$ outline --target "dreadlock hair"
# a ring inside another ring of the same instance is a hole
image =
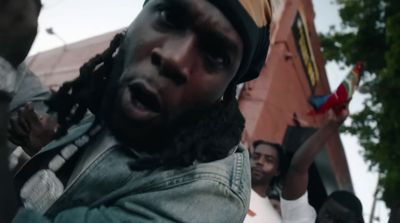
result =
[[[224,158],[234,151],[238,145],[244,128],[245,121],[239,109],[238,102],[236,99],[236,85],[233,81],[228,87],[224,94],[223,99],[210,107],[202,110],[187,112],[189,117],[181,117],[177,127],[178,131],[173,138],[168,148],[161,155],[161,161],[166,167],[187,166],[196,162],[208,162]]]
[[[57,93],[53,94],[46,103],[49,108],[48,112],[57,114],[59,126],[56,136],[56,138],[65,135],[67,131],[71,126],[80,122],[83,118],[88,110],[88,109],[95,114],[99,109],[101,104],[103,92],[111,73],[113,66],[113,61],[125,34],[120,32],[119,34],[115,35],[109,46],[103,53],[97,55],[84,64],[80,69],[78,78],[77,78],[72,81],[64,83],[60,88]]]
[[[159,151],[160,155],[157,166],[162,165],[166,167],[187,166],[192,164],[196,161],[201,162],[208,162],[226,157],[230,152],[234,150],[239,143],[244,126],[244,119],[239,109],[238,103],[236,99],[236,81],[232,81],[225,92],[222,100],[203,110],[192,111],[188,112],[178,120],[178,126],[171,136],[172,140],[168,141],[167,148]],[[94,113],[98,122],[100,118],[102,103],[104,89],[107,89],[107,82],[112,82],[112,72],[115,58],[125,34],[117,34],[112,41],[109,48],[102,53],[96,56],[83,65],[80,69],[80,73],[79,77],[72,81],[62,85],[58,92],[53,95],[47,102],[49,108],[49,112],[55,112],[58,116],[59,127],[57,135],[59,137],[65,134],[70,127],[82,120],[88,110]],[[113,87],[112,83],[109,87]]]

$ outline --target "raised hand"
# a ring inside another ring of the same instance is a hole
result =
[[[294,154],[290,164],[288,170],[282,191],[282,197],[287,200],[295,200],[299,198],[304,195],[307,190],[308,182],[308,173],[309,169],[313,162],[316,156],[324,147],[323,146],[332,135],[336,133],[337,134],[338,129],[348,116],[349,114],[347,106],[344,106],[332,109],[328,113],[328,117],[326,123],[319,128],[313,135],[306,140]]]
[[[22,108],[18,111],[17,115],[12,117],[10,120],[9,136],[9,140],[15,144],[22,147],[25,151],[27,153],[31,156],[37,152],[54,138],[58,124],[54,117],[48,114],[42,114],[40,115],[35,112],[32,104],[28,103]]]
[[[9,62],[16,68],[26,57],[37,34],[38,18],[41,7],[41,0],[0,0],[0,56],[7,60]]]
[[[335,127],[340,127],[346,119],[348,117],[349,113],[347,106],[347,105],[345,106],[340,107],[342,108],[334,108],[333,110],[331,109],[328,113],[328,125],[332,125]]]

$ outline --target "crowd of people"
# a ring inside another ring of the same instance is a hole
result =
[[[23,63],[36,35],[39,15],[42,6],[40,0],[0,0],[0,179],[0,223],[17,222],[216,222],[285,222],[289,223],[336,222],[361,223],[363,219],[361,202],[352,192],[336,191],[330,194],[318,212],[308,201],[308,171],[316,156],[330,136],[335,133],[348,115],[347,107],[338,108],[331,113],[326,123],[297,150],[289,162],[281,145],[264,140],[256,140],[250,148],[244,148],[240,143],[245,121],[239,109],[236,97],[236,85],[256,78],[263,66],[268,51],[269,35],[268,31],[272,15],[270,3],[265,0],[223,0],[219,1],[193,0],[147,0],[139,15],[125,31],[115,36],[108,49],[83,64],[78,78],[63,84],[57,92],[50,92]]]
[[[298,223],[305,223],[316,222],[323,223],[336,222],[363,223],[363,210],[361,202],[352,192],[346,191],[335,191],[330,194],[319,209],[318,214],[314,207],[310,205],[308,197],[309,174],[309,170],[316,156],[323,148],[329,137],[338,132],[338,129],[348,115],[348,109],[344,107],[338,109],[337,112],[330,111],[328,121],[321,127],[298,148],[288,164],[285,164],[287,160],[280,145],[265,141],[254,141],[250,156],[251,162],[252,188],[250,206],[245,221],[247,223],[271,222]],[[280,191],[279,202],[279,208],[274,207],[272,203],[277,201],[275,196],[267,196],[274,190]]]

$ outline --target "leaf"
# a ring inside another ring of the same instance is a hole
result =
[[[321,47],[326,61],[334,61],[348,65],[352,65],[360,60],[365,61],[366,71],[370,73],[368,83],[368,89],[370,96],[364,103],[365,106],[363,110],[351,116],[352,122],[350,126],[343,127],[341,131],[357,136],[364,149],[364,158],[369,161],[371,168],[378,168],[382,175],[380,182],[383,192],[383,199],[389,207],[395,202],[400,201],[400,160],[400,105],[399,101],[400,95],[400,31],[399,27],[400,21],[400,1],[396,0],[335,0],[340,9],[340,16],[342,20],[341,29],[331,28],[328,33],[320,34]]]

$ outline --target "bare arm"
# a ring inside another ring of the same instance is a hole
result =
[[[302,146],[297,150],[292,159],[283,186],[282,193],[282,197],[287,200],[294,200],[300,198],[307,191],[308,181],[308,171],[316,156],[322,149],[327,140],[335,133],[348,115],[348,109],[343,109],[338,116],[332,112],[327,123],[322,126],[321,128],[302,144]]]

